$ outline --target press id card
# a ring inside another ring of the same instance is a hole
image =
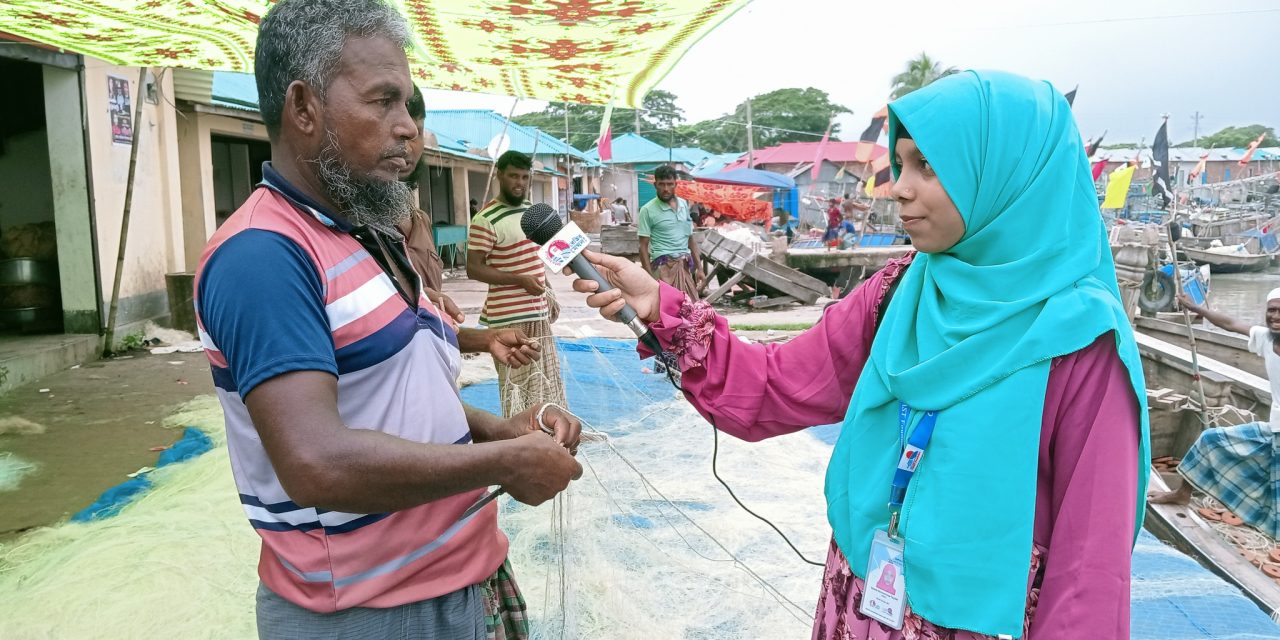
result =
[[[890,538],[886,532],[877,530],[873,539],[866,574],[865,586],[859,613],[896,629],[902,629],[906,603],[906,596],[903,572],[903,547],[901,542]]]

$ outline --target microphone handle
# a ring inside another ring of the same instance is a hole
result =
[[[626,303],[618,315],[618,320],[629,327],[638,339],[642,343],[655,354],[660,354],[664,351],[658,340],[638,316],[634,309]],[[581,278],[592,280],[599,285],[598,292],[605,292],[615,289],[584,256],[580,254],[571,260],[569,264],[570,269]]]

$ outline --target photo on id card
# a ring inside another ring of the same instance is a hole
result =
[[[906,603],[905,584],[903,574],[903,556],[901,543],[893,540],[883,531],[877,531],[871,545],[866,575],[865,587],[860,608],[862,614],[897,629],[902,627]]]

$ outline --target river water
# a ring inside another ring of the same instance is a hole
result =
[[[1210,283],[1209,306],[1213,309],[1226,313],[1252,324],[1262,324],[1265,310],[1266,296],[1271,290],[1280,286],[1280,272],[1274,267],[1266,272],[1255,273],[1211,275]]]

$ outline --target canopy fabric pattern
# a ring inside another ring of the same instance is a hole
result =
[[[458,91],[471,91],[544,100],[639,107],[645,94],[665,76],[694,43],[750,1],[746,0],[391,0],[412,23],[415,48],[409,53],[415,79],[421,86]],[[160,66],[252,72],[257,25],[272,3],[266,0],[12,0],[0,5],[0,31],[12,36],[128,66]]]

